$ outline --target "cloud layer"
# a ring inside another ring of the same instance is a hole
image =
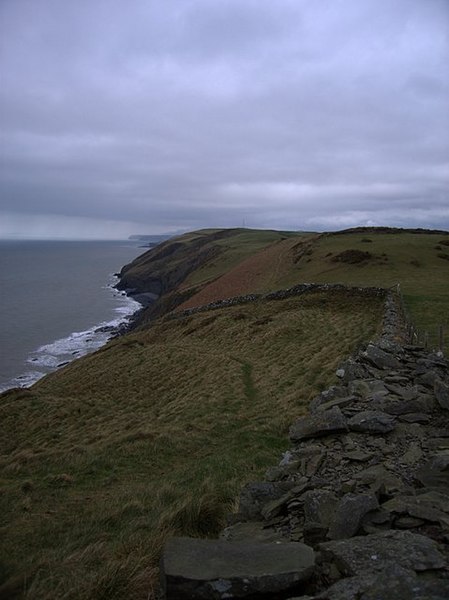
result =
[[[314,0],[86,0],[5,0],[0,4],[1,140],[1,196],[0,235],[51,235],[107,237],[214,226],[242,226],[293,229],[332,229],[365,224],[449,228],[449,5],[446,0]]]

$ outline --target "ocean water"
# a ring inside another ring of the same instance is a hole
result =
[[[63,241],[0,241],[0,391],[19,386],[29,386],[43,376],[68,362],[99,348],[110,338],[111,332],[98,329],[114,327],[127,320],[141,305],[112,287],[118,280],[113,274],[146,250],[134,242],[89,241],[85,242]]]

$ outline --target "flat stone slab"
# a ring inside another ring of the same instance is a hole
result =
[[[235,542],[179,537],[174,537],[166,543],[161,561],[161,580],[168,600],[173,599],[179,600],[243,598],[256,594],[266,594],[293,591],[298,591],[298,585],[310,578],[314,570],[315,556],[313,549],[301,543],[277,543]]]
[[[329,410],[317,413],[301,418],[292,425],[289,432],[290,438],[294,443],[305,439],[323,436],[347,431],[347,422],[346,418],[337,406]]]
[[[389,414],[398,416],[413,413],[422,413],[426,414],[434,410],[436,403],[435,399],[428,395],[423,395],[413,400],[406,401],[404,400],[393,401],[389,400],[384,400],[381,410]]]
[[[350,430],[358,432],[362,432],[372,434],[381,434],[391,432],[395,427],[395,418],[383,412],[366,410],[357,414],[348,421],[348,425]]]
[[[411,569],[415,571],[422,571],[445,568],[445,561],[443,555],[439,552],[437,544],[428,537],[406,531],[393,530],[370,535],[352,538],[348,540],[339,540],[320,544],[320,548],[325,559],[333,561],[344,575],[353,576],[363,573],[374,573],[384,569],[390,564],[395,564],[407,569]]]
[[[415,496],[397,496],[386,502],[382,506],[383,510],[399,515],[408,515],[425,521],[436,522],[443,527],[449,528],[449,496],[435,491],[431,491]]]
[[[369,344],[366,350],[362,355],[365,359],[376,367],[380,369],[398,369],[401,365],[397,358],[388,352],[386,352],[373,344]]]
[[[379,505],[375,494],[359,494],[347,493],[340,501],[336,509],[334,517],[329,530],[329,538],[334,540],[350,538],[356,534],[361,525],[363,517],[369,512],[378,508]]]

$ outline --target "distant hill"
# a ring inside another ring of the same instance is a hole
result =
[[[128,240],[135,240],[145,242],[161,242],[166,240],[174,236],[170,234],[156,235],[149,234],[151,235],[133,235],[129,236]]]

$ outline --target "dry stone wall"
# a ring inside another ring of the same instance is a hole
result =
[[[279,464],[268,470],[264,481],[249,483],[241,492],[238,512],[229,518],[229,525],[218,540],[171,539],[164,550],[161,566],[163,585],[168,599],[194,599],[259,598],[307,600],[447,600],[449,596],[449,366],[443,356],[406,343],[402,317],[394,296],[388,293],[382,335],[346,361],[337,371],[339,382],[312,400],[309,414],[297,420],[290,428],[291,449],[285,453]]]
[[[187,316],[216,309],[239,305],[246,304],[260,300],[281,300],[289,297],[298,296],[311,292],[347,291],[351,291],[359,295],[387,297],[389,293],[385,288],[375,287],[359,287],[349,286],[342,284],[327,284],[303,283],[290,288],[276,291],[264,294],[252,294],[242,295],[220,300],[204,305],[169,314],[166,318],[178,318]]]

